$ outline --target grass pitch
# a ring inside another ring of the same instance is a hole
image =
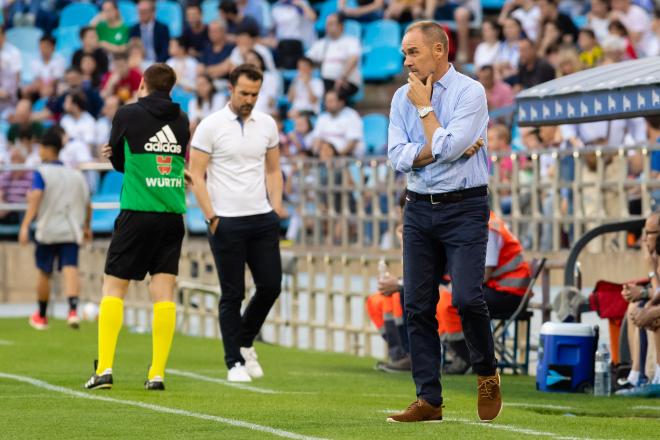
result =
[[[535,391],[533,377],[503,376],[504,410],[495,423],[478,424],[476,414],[476,377],[444,377],[445,397],[444,422],[429,424],[393,424],[384,422],[388,411],[404,409],[414,398],[414,387],[408,374],[390,375],[373,370],[374,360],[345,355],[288,349],[260,344],[256,347],[267,376],[244,387],[227,384],[220,341],[176,335],[168,367],[165,392],[145,392],[142,387],[150,360],[151,340],[149,335],[131,333],[125,328],[120,336],[114,369],[115,387],[110,391],[85,391],[82,386],[92,372],[92,361],[96,355],[96,324],[84,322],[80,331],[69,330],[62,321],[52,321],[48,331],[38,332],[29,327],[26,319],[1,319],[0,324],[0,439],[87,439],[91,438],[200,439],[312,439],[417,439],[421,438],[472,439],[550,438],[559,439],[660,439],[660,400],[594,397],[574,394],[548,394]]]

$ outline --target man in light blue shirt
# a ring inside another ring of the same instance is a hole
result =
[[[473,368],[478,377],[478,414],[481,421],[491,421],[499,414],[502,404],[490,319],[483,292],[489,212],[487,183],[488,179],[487,153],[479,138],[486,139],[488,115],[485,91],[481,84],[457,72],[448,61],[448,37],[440,25],[432,21],[422,21],[410,25],[402,41],[405,65],[410,71],[408,83],[397,90],[392,100],[387,154],[395,170],[408,174],[403,234],[404,298],[413,374],[418,400],[401,413],[390,416],[387,421],[402,422],[442,420],[442,388],[440,382],[440,343],[435,315],[438,301],[438,284],[446,270],[451,275],[453,290],[452,304],[458,309]]]

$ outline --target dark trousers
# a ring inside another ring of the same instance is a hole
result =
[[[279,217],[272,211],[266,214],[238,217],[221,217],[214,235],[209,235],[209,240],[219,277],[221,289],[221,296],[219,304],[219,319],[225,354],[225,361],[229,369],[238,362],[243,364],[244,360],[240,353],[240,347],[251,347],[254,340],[281,290],[282,271],[279,244]],[[241,316],[241,307],[245,292],[245,266],[247,262],[256,286],[256,292]]]
[[[485,258],[488,233],[489,206],[487,196],[465,198],[461,201],[433,204],[427,201],[407,199],[404,213],[403,244],[405,306],[412,364],[412,372],[416,387],[417,396],[436,406],[442,404],[442,388],[440,382],[441,352],[436,315],[436,308],[439,298],[438,286],[446,268],[452,277],[453,303],[459,312],[474,371],[479,375],[492,375],[497,371],[489,312],[484,297],[482,284],[485,270]]]
[[[496,319],[506,319],[510,318],[519,306],[523,298],[522,296],[496,290],[488,286],[484,286],[484,296],[491,318]]]

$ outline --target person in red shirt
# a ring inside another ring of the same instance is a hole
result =
[[[115,94],[124,104],[133,98],[139,87],[142,79],[141,73],[136,69],[129,66],[127,53],[119,53],[114,56],[113,68],[103,76],[101,83],[102,96],[104,99]]]

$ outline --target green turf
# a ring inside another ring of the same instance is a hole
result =
[[[534,390],[534,377],[503,377],[504,411],[494,424],[476,424],[475,376],[445,377],[445,422],[438,424],[385,424],[385,410],[405,408],[414,398],[414,388],[409,374],[389,375],[372,370],[374,360],[344,355],[295,350],[263,345],[256,346],[267,377],[250,384],[279,394],[263,394],[169,374],[166,379],[167,391],[163,393],[145,392],[142,387],[150,357],[150,335],[134,334],[124,329],[120,337],[114,369],[115,387],[110,391],[87,392],[81,387],[90,375],[96,351],[96,329],[93,323],[84,323],[80,331],[71,331],[60,321],[53,321],[48,331],[38,332],[28,327],[26,319],[1,319],[0,324],[0,372],[26,376],[76,391],[123,400],[138,401],[257,424],[307,436],[337,439],[411,439],[426,438],[473,439],[536,437],[542,438],[639,439],[660,438],[660,399],[596,398],[584,395],[540,393]],[[0,438],[14,439],[141,438],[154,439],[185,438],[262,439],[279,438],[274,435],[212,421],[127,406],[118,403],[87,400],[0,377]],[[219,341],[183,336],[176,334],[168,367],[221,379],[226,377]],[[555,405],[569,408],[527,408],[519,405]],[[635,406],[649,406],[653,409],[636,409]],[[505,407],[507,402],[517,406]]]

